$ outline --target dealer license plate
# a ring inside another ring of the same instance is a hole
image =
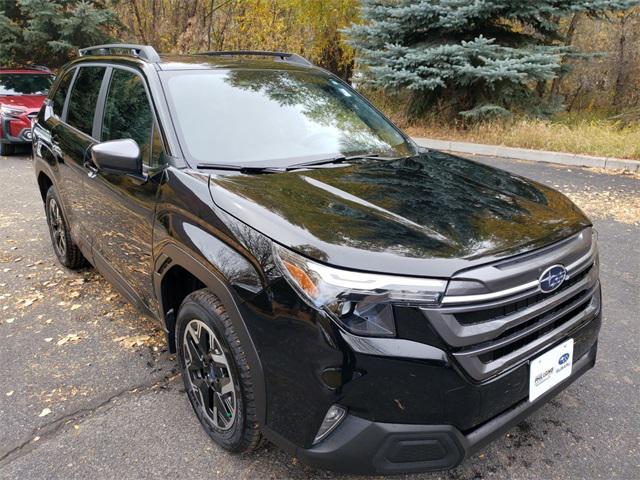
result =
[[[533,401],[562,381],[571,375],[573,359],[573,353],[574,339],[569,339],[542,355],[534,359],[530,363],[530,378],[529,401]]]

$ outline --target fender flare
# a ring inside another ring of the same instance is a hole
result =
[[[263,427],[266,423],[266,387],[263,369],[257,350],[240,312],[238,305],[233,296],[226,281],[213,269],[207,267],[205,262],[174,243],[169,243],[162,246],[155,257],[153,283],[161,313],[161,317],[165,330],[174,326],[169,324],[172,320],[175,324],[175,313],[172,318],[167,318],[169,312],[165,312],[161,287],[164,274],[174,266],[179,266],[186,270],[200,280],[222,302],[243,346],[250,368],[250,372],[255,396],[257,421]]]

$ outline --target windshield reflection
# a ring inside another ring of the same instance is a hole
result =
[[[213,162],[243,164],[249,163],[273,166],[286,166],[306,158],[320,158],[324,156],[373,154],[396,157],[412,155],[415,149],[391,124],[350,88],[327,74],[319,72],[305,72],[282,70],[237,70],[224,71],[186,72],[167,72],[169,96],[176,114],[183,145],[198,162]]]

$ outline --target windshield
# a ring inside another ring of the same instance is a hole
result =
[[[46,95],[53,82],[53,76],[48,74],[0,74],[0,95]]]
[[[414,149],[396,128],[349,87],[327,74],[316,72],[303,72],[276,70],[231,70],[227,71],[181,72],[164,72],[169,99],[185,153],[199,162],[247,165],[252,164],[283,166],[301,161],[326,157],[371,154],[397,157],[415,154]]]

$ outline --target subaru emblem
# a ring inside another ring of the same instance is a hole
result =
[[[569,353],[564,353],[559,359],[558,364],[561,365],[562,365],[568,361],[570,357]]]
[[[567,275],[565,267],[561,265],[555,265],[546,269],[542,274],[539,279],[540,290],[545,293],[547,293],[557,290],[564,281]]]

